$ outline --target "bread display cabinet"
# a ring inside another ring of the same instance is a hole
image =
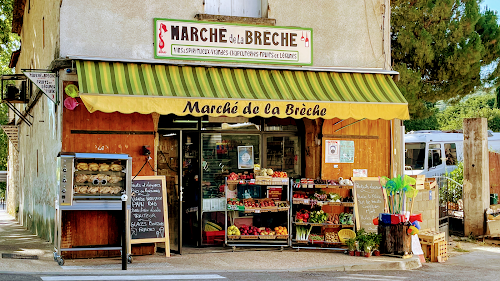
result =
[[[339,231],[343,229],[349,229],[353,230],[355,226],[355,204],[353,196],[353,183],[349,180],[345,180],[297,179],[292,184],[292,216],[293,232],[292,247],[298,250],[302,248],[315,249],[345,250],[344,244],[339,236]]]
[[[129,240],[129,223],[128,216],[124,217],[124,211],[122,207],[122,199],[127,200],[126,206],[130,206],[130,200],[132,159],[129,155],[121,154],[75,153],[64,153],[57,158],[58,170],[57,176],[58,184],[58,200],[56,201],[55,238],[54,258],[60,265],[64,264],[62,253],[80,251],[122,251],[122,234],[125,226],[127,242]],[[90,222],[95,219],[95,224]]]

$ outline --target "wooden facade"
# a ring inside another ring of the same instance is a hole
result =
[[[489,179],[490,193],[493,194],[500,194],[500,153],[489,151]]]
[[[391,122],[387,120],[360,120],[348,119],[344,120],[336,119],[324,120],[322,131],[322,137],[321,178],[326,179],[351,178],[353,175],[353,169],[368,169],[368,177],[391,176]],[[324,143],[325,140],[347,140],[354,141],[355,153],[354,163],[325,163],[324,154],[325,156]]]
[[[153,169],[155,160],[152,152],[150,163],[145,165],[147,157],[142,154],[142,146],[149,146],[153,152],[155,136],[154,124],[151,115],[146,115],[135,113],[131,114],[94,112],[90,113],[86,108],[81,100],[77,98],[79,105],[73,111],[64,107],[62,125],[62,152],[93,153],[127,154],[132,156],[132,175],[149,176],[155,175]],[[62,240],[70,243],[63,246],[91,246],[120,244],[119,240],[118,223],[122,218],[112,212],[104,211],[71,211],[62,217],[62,223],[63,229]],[[68,252],[64,255],[69,258],[83,258],[119,255],[119,251],[81,251],[79,252]],[[140,245],[132,246],[132,255],[152,254],[154,250],[154,244]],[[118,243],[113,239],[118,239]]]

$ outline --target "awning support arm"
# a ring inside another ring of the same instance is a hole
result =
[[[334,131],[336,132],[340,131],[340,130],[349,126],[357,123],[362,121],[366,119],[367,118],[363,118],[363,119],[358,120],[354,122],[344,126]]]
[[[32,123],[16,108],[13,104],[8,101],[6,101],[7,106],[20,118],[29,126],[32,126]]]

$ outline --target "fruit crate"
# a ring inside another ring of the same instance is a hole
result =
[[[259,235],[259,239],[263,239],[268,240],[276,239],[276,235]]]
[[[226,231],[222,230],[220,231],[203,231],[202,237],[203,239],[203,243],[205,244],[209,244],[213,245],[218,244],[222,244],[224,240],[225,232]]]
[[[251,240],[252,239],[258,239],[259,236],[257,235],[241,235],[240,238],[243,239]]]
[[[276,239],[280,240],[284,240],[288,239],[288,235],[276,235]]]
[[[438,242],[431,245],[427,244],[422,244],[422,250],[424,254],[424,257],[428,258],[431,262],[443,262],[447,260],[448,259],[447,246],[445,241],[440,241],[442,242]]]
[[[420,232],[418,235],[419,239],[421,244],[430,245],[440,242],[445,241],[445,232],[426,231],[424,232]]]
[[[227,236],[229,240],[235,240],[240,239],[240,236],[242,235],[229,235]]]

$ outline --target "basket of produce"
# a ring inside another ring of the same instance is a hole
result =
[[[348,229],[342,229],[338,232],[338,236],[341,243],[345,244],[345,242],[351,238],[355,238],[356,237],[356,233],[352,230]]]
[[[317,234],[310,234],[309,237],[309,241],[314,244],[322,244],[324,241],[324,236]]]
[[[240,237],[241,239],[245,239],[249,240],[252,239],[258,239],[259,235],[241,235]]]
[[[340,242],[339,238],[338,233],[334,232],[326,232],[325,235],[325,242],[332,243],[340,243]]]
[[[241,232],[240,231],[235,225],[231,225],[233,226],[229,226],[227,230],[227,235],[228,239],[234,240],[236,239],[240,239]]]

